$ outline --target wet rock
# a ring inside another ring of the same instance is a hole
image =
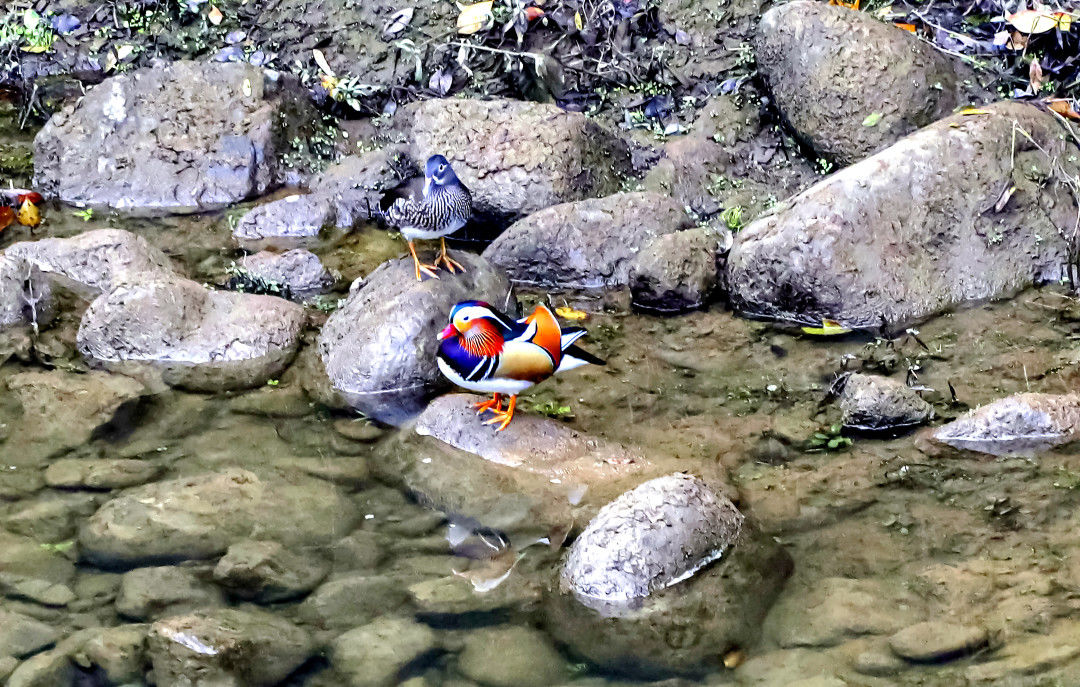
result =
[[[287,549],[277,542],[248,540],[233,544],[218,562],[213,572],[214,579],[234,596],[263,603],[278,602],[302,596],[314,589],[330,571],[328,562],[312,555],[301,555]]]
[[[272,533],[274,539],[287,545],[327,543],[340,537],[352,527],[356,513],[342,491],[321,480],[293,475],[286,479],[268,477],[261,478],[246,470],[230,469],[222,472],[154,483],[129,490],[103,505],[81,529],[79,539],[82,552],[87,559],[102,567],[130,566],[214,557],[223,553],[233,544],[259,533]]]
[[[379,537],[373,532],[361,530],[357,530],[333,544],[330,550],[333,561],[333,570],[338,571],[351,571],[365,569],[374,569],[383,559],[383,553]]]
[[[412,260],[403,259],[389,261],[369,275],[363,287],[349,295],[344,305],[329,317],[319,337],[319,354],[334,389],[342,395],[352,407],[373,418],[393,424],[401,422],[421,410],[427,399],[448,385],[436,366],[437,333],[444,326],[450,309],[461,300],[476,299],[502,305],[508,296],[509,285],[504,275],[482,259],[459,251],[455,256],[468,270],[462,275],[440,274],[440,278],[416,282]]]
[[[343,630],[371,620],[384,613],[390,612],[407,601],[407,596],[399,580],[385,575],[354,574],[329,580],[316,589],[298,608],[298,618],[306,623],[322,629],[333,630]]]
[[[0,330],[11,327],[37,324],[46,325],[52,318],[54,306],[52,291],[48,282],[39,270],[5,252],[0,255]]]
[[[451,615],[489,612],[501,609],[523,608],[539,600],[540,590],[521,575],[507,575],[514,564],[515,553],[504,554],[508,559],[492,561],[489,567],[476,571],[471,570],[469,579],[462,575],[454,575],[429,579],[411,584],[408,588],[409,596],[420,612],[441,615]]]
[[[791,558],[768,537],[763,536],[752,522],[745,520],[738,537],[721,559],[699,570],[690,577],[628,604],[610,604],[599,611],[582,604],[578,595],[554,591],[547,600],[545,618],[548,631],[568,647],[570,651],[608,670],[635,676],[667,677],[673,674],[697,675],[722,669],[722,658],[734,649],[755,645],[760,633],[761,623],[793,568]],[[646,543],[634,543],[635,550],[648,548]]]
[[[809,676],[835,677],[838,668],[836,658],[825,652],[806,649],[771,651],[752,657],[739,667],[735,673],[739,685],[750,687],[771,687],[775,685],[788,685]]]
[[[1074,663],[1080,656],[1080,622],[1065,620],[1042,634],[1031,638],[1008,642],[995,654],[993,660],[970,666],[965,672],[965,676],[971,684],[1008,684],[1007,679],[1038,675],[1052,680],[1051,671],[1067,664]],[[1075,675],[1075,666],[1065,670],[1065,676]]]
[[[53,116],[35,138],[35,187],[44,194],[69,203],[149,213],[194,212],[221,208],[269,190],[284,176],[277,156],[285,152],[285,130],[308,113],[299,94],[265,78],[262,70],[245,64],[178,61],[115,76],[92,88],[76,103]]]
[[[17,658],[10,656],[0,657],[0,681],[6,680],[11,673],[15,670],[19,663]]]
[[[848,12],[843,8],[802,0],[773,8],[762,16],[757,44],[757,62],[782,113],[795,132],[820,154],[845,165],[859,160],[915,130],[952,113],[958,107],[969,103],[977,88],[973,71],[918,40],[915,36],[865,14]]]
[[[508,273],[512,281],[523,284],[572,289],[591,289],[626,286],[635,256],[648,242],[660,236],[691,227],[692,223],[682,207],[671,198],[651,193],[623,193],[596,199],[590,199],[548,207],[513,224],[484,251],[484,257]]]
[[[568,679],[567,666],[547,636],[535,630],[519,626],[496,626],[470,632],[465,640],[464,648],[458,659],[458,667],[464,676],[478,683],[492,687],[540,687],[559,684]]]
[[[72,459],[62,459],[51,462],[44,472],[46,485],[56,488],[81,489],[117,489],[140,485],[151,481],[162,472],[162,467],[144,460],[128,459],[106,459],[94,460]]]
[[[0,530],[0,589],[8,592],[11,586],[24,582],[40,583],[44,585],[66,585],[74,578],[75,570],[73,563],[63,556],[42,546],[38,541],[25,537],[19,536]]]
[[[296,383],[287,385],[268,386],[239,395],[232,399],[229,406],[232,412],[241,414],[280,418],[304,417],[313,413],[314,405],[300,386]]]
[[[830,318],[850,328],[887,328],[925,318],[966,302],[1007,297],[1033,284],[1062,279],[1072,240],[1057,230],[1075,220],[1078,205],[1062,183],[1063,173],[1075,176],[1077,163],[1068,158],[1059,124],[1049,115],[1028,104],[1005,102],[986,106],[987,115],[955,115],[916,132],[871,157],[831,175],[749,225],[738,234],[727,260],[729,289],[734,307],[752,315],[807,324]],[[1017,191],[1003,199],[1002,189],[1014,187]],[[1017,126],[1032,138],[1012,135]]]
[[[486,101],[471,99],[431,99],[410,103],[397,115],[405,120],[404,133],[414,160],[422,162],[434,153],[448,156],[456,173],[473,194],[474,210],[479,213],[511,218],[532,213],[555,204],[614,193],[620,185],[620,177],[629,171],[629,159],[625,142],[579,113],[568,112],[554,105],[501,99]]]
[[[93,301],[82,319],[77,339],[80,352],[92,363],[174,385],[199,390],[217,390],[255,386],[280,373],[296,353],[306,318],[303,308],[280,298],[208,289],[193,281],[176,278],[146,280],[120,286]]]
[[[317,237],[323,228],[331,225],[334,221],[333,209],[325,197],[309,194],[307,195],[293,195],[257,206],[242,217],[233,231],[233,235],[245,246],[251,247],[277,244],[273,239],[289,239],[293,240]]]
[[[865,638],[853,640],[842,645],[841,650],[850,656],[850,663],[854,671],[862,675],[885,677],[895,675],[910,667],[904,660],[900,658],[891,650],[887,641],[877,638]]]
[[[149,637],[149,655],[152,663],[154,683],[160,687],[179,687],[192,684],[192,676],[197,676],[200,684],[270,687],[279,683],[311,656],[314,648],[307,632],[284,619],[263,611],[227,608],[205,611],[159,620],[151,626]]]
[[[571,547],[562,574],[564,588],[571,589],[586,605],[624,604],[676,583],[723,555],[738,537],[744,518],[729,500],[717,494],[698,478],[679,473],[651,480],[626,493],[601,509]]]
[[[74,684],[76,673],[75,667],[66,652],[59,649],[55,649],[35,655],[23,662],[11,673],[6,683],[6,687],[60,687]]]
[[[0,610],[0,656],[12,656],[18,658],[24,658],[37,652],[54,643],[59,638],[60,634],[56,629],[31,617],[12,611]]]
[[[714,229],[702,227],[660,236],[647,242],[631,263],[628,276],[633,306],[641,310],[665,313],[678,313],[696,309],[706,305],[717,288],[719,279],[718,256],[722,239]]]
[[[471,407],[478,397],[466,394],[450,394],[436,398],[416,420],[415,433],[406,431],[380,446],[372,460],[372,467],[378,477],[401,484],[435,509],[477,520],[483,526],[500,530],[546,536],[554,528],[587,521],[600,506],[640,480],[656,474],[659,469],[639,451],[575,431],[559,421],[521,412],[503,432],[495,432]]]
[[[920,623],[902,629],[890,638],[889,645],[898,656],[913,662],[934,662],[947,661],[973,652],[987,644],[989,639],[988,633],[984,628],[960,625],[947,622],[934,620]]]
[[[386,434],[386,431],[374,423],[364,418],[347,419],[343,418],[334,421],[333,426],[334,430],[344,437],[354,441],[365,443],[370,443],[376,441]]]
[[[25,504],[11,512],[3,521],[3,527],[12,533],[26,536],[41,542],[53,543],[71,539],[75,533],[75,520],[87,517],[97,508],[98,500],[96,495],[84,494],[51,494],[43,498]]]
[[[1059,394],[1023,393],[1007,397],[971,411],[967,414],[937,429],[933,435],[935,440],[955,448],[996,455],[1027,454],[1043,451],[1052,447],[1080,439],[1080,394]]]
[[[135,620],[146,621],[172,615],[178,615],[201,609],[225,606],[224,596],[218,588],[200,578],[195,571],[185,568],[167,566],[140,568],[125,573],[122,578],[116,602],[116,609],[121,615]]]
[[[436,647],[436,637],[434,632],[426,626],[409,619],[387,616],[343,634],[335,640],[331,647],[331,663],[335,670],[344,676],[349,687],[381,687],[395,684],[400,673],[410,664]]]
[[[75,655],[76,661],[83,665],[88,665],[101,672],[110,684],[121,685],[141,682],[149,666],[146,648],[149,626],[142,624],[130,624],[97,629],[94,635],[86,641]]]
[[[408,157],[405,147],[389,146],[381,149],[345,157],[329,167],[312,181],[311,187],[320,198],[328,199],[332,211],[331,216],[338,227],[351,229],[369,220],[369,210],[379,210],[383,196],[401,184],[405,175],[412,173],[414,164]]]
[[[934,414],[932,406],[921,398],[918,393],[899,381],[884,377],[856,373],[848,377],[839,398],[839,403],[842,413],[842,422],[846,427],[866,431],[896,430],[921,424],[931,419]]]
[[[49,238],[15,243],[6,250],[5,254],[29,263],[65,287],[85,297],[95,297],[123,283],[137,279],[173,274],[168,258],[141,236],[121,229],[99,229],[84,232],[70,238]]]
[[[867,635],[889,635],[919,620],[915,598],[903,591],[886,586],[873,580],[859,580],[843,578],[825,578],[817,583],[808,593],[787,595],[779,601],[768,619],[765,632],[784,648],[834,646],[847,639]]]
[[[143,385],[127,377],[99,372],[79,374],[58,370],[20,372],[8,378],[8,389],[17,397],[23,408],[22,418],[13,428],[6,444],[12,462],[16,464],[31,464],[87,443],[99,428],[114,419],[121,407],[137,400],[144,392]],[[64,408],[62,413],[57,413],[57,408]],[[18,447],[18,451],[12,451],[12,447]]]
[[[294,298],[304,298],[324,291],[333,284],[334,278],[324,266],[316,255],[305,249],[295,249],[282,253],[262,252],[242,258],[239,266],[250,274],[258,278],[287,288]]]

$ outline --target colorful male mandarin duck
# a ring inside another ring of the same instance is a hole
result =
[[[573,344],[587,332],[583,328],[573,327],[562,329],[550,310],[543,304],[537,305],[531,315],[519,320],[513,320],[486,303],[479,301],[463,301],[454,306],[450,313],[448,326],[441,331],[437,363],[443,374],[457,385],[470,390],[493,394],[492,399],[476,404],[477,414],[490,410],[495,416],[484,424],[498,424],[497,431],[504,430],[513,418],[518,394],[557,373],[587,364],[604,365],[603,361]],[[510,395],[507,410],[502,409],[502,395]]]
[[[444,237],[463,227],[471,216],[472,200],[469,190],[461,183],[447,159],[441,155],[433,155],[428,159],[425,169],[425,181],[421,199],[399,198],[383,214],[388,223],[398,228],[406,239],[415,264],[417,280],[422,280],[421,272],[437,279],[436,271],[440,263],[444,264],[449,272],[454,273],[465,268],[448,256]],[[432,265],[420,264],[414,244],[415,239],[441,239],[441,252]]]

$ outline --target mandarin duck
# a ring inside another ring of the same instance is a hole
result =
[[[537,305],[531,315],[518,320],[512,319],[488,304],[480,301],[464,301],[455,305],[450,312],[448,326],[441,331],[437,363],[443,374],[457,385],[470,390],[493,394],[492,398],[474,405],[478,415],[490,410],[495,416],[484,424],[498,424],[497,431],[505,429],[514,416],[517,397],[523,391],[557,373],[587,364],[602,365],[607,363],[573,344],[587,332],[579,327],[561,328],[551,311],[543,304]],[[503,411],[501,398],[509,395],[508,407]]]
[[[464,271],[463,266],[448,256],[444,237],[456,231],[465,225],[472,213],[472,200],[470,192],[458,178],[448,160],[443,155],[432,155],[425,165],[425,181],[420,199],[398,198],[382,215],[389,224],[397,228],[406,239],[415,264],[417,280],[422,280],[422,273],[438,279],[436,271],[441,262],[452,274],[459,270]],[[439,238],[441,242],[441,251],[432,265],[421,264],[416,252],[414,241],[418,239],[429,240]]]

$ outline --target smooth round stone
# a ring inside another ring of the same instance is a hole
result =
[[[988,633],[984,628],[954,624],[940,621],[928,621],[906,627],[892,636],[889,641],[890,646],[897,655],[913,662],[931,662],[946,661],[969,653],[988,643]]]
[[[463,675],[479,683],[493,687],[541,687],[560,683],[568,677],[567,666],[546,635],[534,629],[517,626],[499,626],[473,631],[468,636],[457,664]]]

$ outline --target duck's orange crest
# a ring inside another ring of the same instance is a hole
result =
[[[535,324],[536,332],[531,341],[547,351],[551,356],[556,369],[562,357],[561,334],[561,328],[550,310],[540,303],[526,321],[530,324]]]

